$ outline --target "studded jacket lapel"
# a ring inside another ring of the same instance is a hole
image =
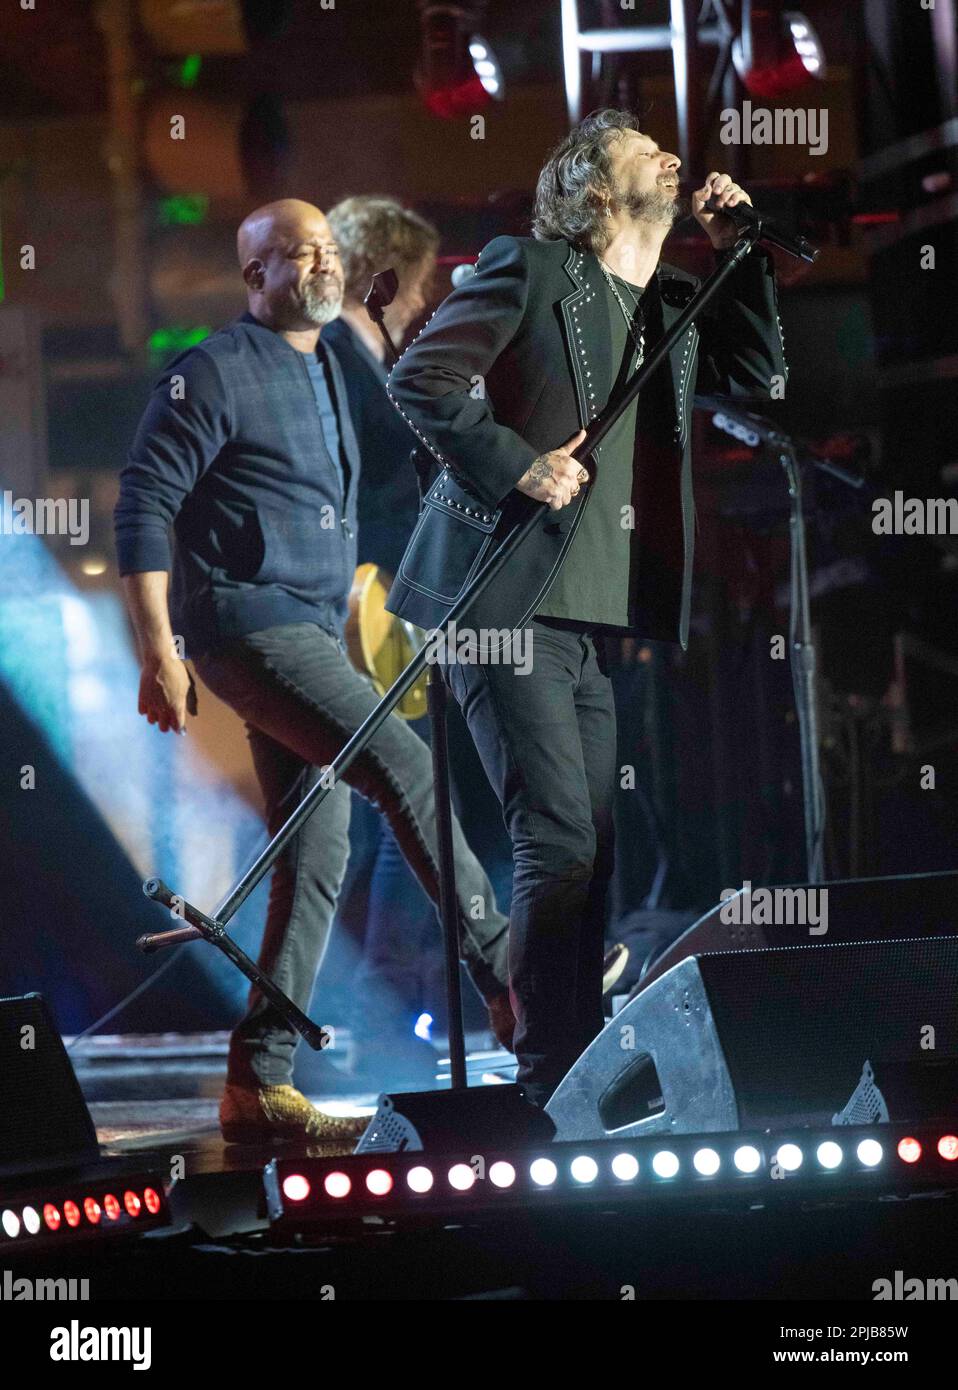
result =
[[[575,288],[561,300],[562,319],[575,390],[580,423],[584,428],[607,402],[612,385],[611,334],[603,278],[595,256],[571,245],[563,269]],[[684,446],[689,430],[699,335],[693,324],[670,351],[669,360],[675,410],[677,440]],[[662,304],[663,333],[668,331],[695,292],[692,282],[671,273],[670,267],[660,265],[656,272]]]
[[[595,256],[571,245],[563,269],[575,288],[560,301],[563,325],[576,394],[580,425],[585,428],[607,401],[611,387],[611,340],[606,297],[602,290],[602,276]]]
[[[679,339],[669,354],[669,360],[676,414],[675,432],[679,443],[684,446],[688,433],[694,392],[694,380],[699,341],[698,329],[693,323]],[[659,265],[657,272],[662,305],[663,331],[666,335],[695,293],[693,282],[672,274],[669,268]]]

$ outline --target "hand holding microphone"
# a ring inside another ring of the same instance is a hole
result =
[[[789,254],[810,264],[817,259],[820,251],[803,237],[775,220],[755,210],[752,205],[750,196],[727,175],[713,172],[709,174],[702,188],[692,193],[692,212],[709,236],[715,248],[721,250],[732,246],[744,230],[757,227],[761,228],[761,239],[774,245]]]
[[[712,171],[707,177],[702,187],[692,193],[692,212],[709,237],[715,249],[725,249],[732,246],[738,237],[740,228],[730,217],[720,215],[740,205],[751,206],[751,197],[726,174]]]

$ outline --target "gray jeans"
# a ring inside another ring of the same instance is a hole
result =
[[[376,805],[389,822],[407,862],[433,902],[438,904],[438,873],[431,754],[425,743],[396,716],[390,716],[364,751],[294,837],[274,868],[260,966],[301,1009],[307,1010],[347,864],[350,786]],[[203,683],[245,720],[271,835],[276,832],[379,700],[373,685],[350,665],[343,642],[314,623],[294,623],[224,641],[194,663]],[[508,921],[496,908],[492,887],[454,820],[453,831],[462,957],[480,994],[487,1000],[508,989]],[[242,1084],[289,1084],[298,1037],[253,987],[246,1015],[231,1035],[229,1079]]]

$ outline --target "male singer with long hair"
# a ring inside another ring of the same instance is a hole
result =
[[[687,643],[695,520],[691,478],[691,411],[696,389],[768,396],[786,374],[772,265],[764,252],[754,250],[675,347],[585,466],[571,457],[586,428],[673,323],[696,289],[696,278],[661,261],[662,247],[680,207],[679,157],[662,149],[629,113],[605,109],[584,120],[552,153],[538,178],[532,238],[498,236],[481,251],[475,276],[449,296],[391,373],[389,392],[443,469],[404,558],[389,604],[395,612],[425,627],[437,626],[495,540],[535,501],[547,504],[540,523],[462,622],[479,631],[532,627],[533,661],[528,675],[499,662],[450,663],[445,671],[502,805],[515,856],[509,958],[519,1079],[540,1105],[602,1026],[601,985],[605,897],[612,863],[612,814],[616,742],[612,692],[596,640],[603,633]],[[705,207],[712,196],[722,208],[751,200],[728,175],[715,171],[691,194],[691,210],[720,258],[738,235],[731,219]]]

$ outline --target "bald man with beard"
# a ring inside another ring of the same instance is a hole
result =
[[[121,477],[115,524],[118,560],[142,662],[138,710],[162,731],[186,732],[188,713],[195,713],[195,689],[184,654],[210,689],[244,718],[271,834],[276,832],[379,700],[373,687],[348,662],[342,633],[356,560],[356,501],[360,462],[339,364],[320,333],[341,311],[344,280],[337,247],[322,211],[292,198],[257,209],[239,227],[237,246],[249,311],[170,363],[151,396]],[[350,785],[387,817],[408,863],[434,902],[438,902],[438,866],[431,761],[427,745],[392,715],[363,754],[302,827],[274,868],[260,964],[301,1009],[307,1010],[348,860]],[[366,1123],[332,1118],[311,1105],[291,1084],[297,1035],[254,987],[245,1016],[232,1033],[220,1121],[226,1141],[352,1138]],[[508,997],[507,921],[497,909],[489,881],[453,824],[462,953],[500,1041],[509,1046],[515,1022]]]

